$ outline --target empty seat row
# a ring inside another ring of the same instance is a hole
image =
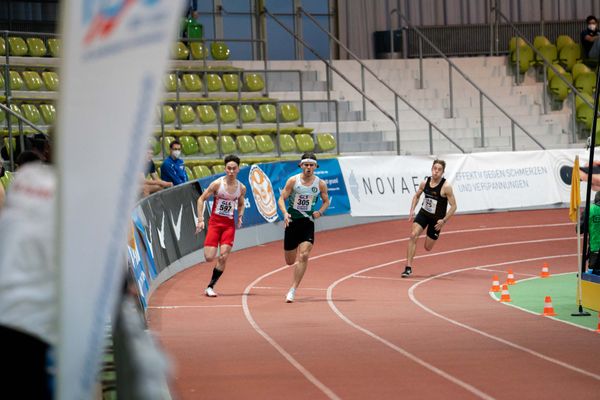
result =
[[[185,73],[179,78],[175,72],[167,75],[165,82],[165,89],[169,92],[181,91],[194,92],[199,92],[204,91],[204,86],[210,92],[226,91],[231,92],[245,91],[250,92],[255,92],[262,91],[265,87],[263,78],[260,74],[254,73],[242,73],[243,86],[240,86],[240,75],[236,73],[225,73],[221,76],[215,73],[207,73],[201,76],[195,73]]]
[[[190,42],[186,45],[183,41],[179,41],[174,44],[171,53],[171,58],[178,60],[186,60],[190,59],[195,60],[203,60],[208,58],[209,52],[208,48],[203,42],[197,41]],[[230,51],[227,45],[223,42],[211,42],[209,46],[210,48],[210,54],[214,60],[227,60],[230,56]]]
[[[222,124],[235,123],[239,120],[243,123],[263,122],[264,123],[276,123],[278,117],[280,123],[286,123],[298,121],[300,118],[300,113],[297,106],[292,103],[281,103],[278,108],[273,104],[261,104],[256,108],[251,104],[243,104],[236,108],[232,105],[227,104],[223,104],[218,107],[210,105],[199,105],[195,107],[188,105],[179,105],[174,108],[169,105],[163,105],[162,110],[162,116],[164,124],[172,124],[176,122],[178,115],[180,124],[192,124],[198,121],[203,124],[213,124],[217,123],[217,116]]]
[[[19,105],[14,103],[9,106],[11,110],[34,124],[49,125],[53,124],[55,122],[56,114],[56,110],[53,104],[41,104],[37,105],[24,103]],[[0,111],[0,126],[4,126],[7,120],[5,112]],[[19,120],[13,115],[11,115],[11,123],[16,124]]]
[[[36,71],[23,71],[19,72],[14,70],[9,70],[9,85],[11,90],[23,90],[38,91],[42,90],[49,91],[58,91],[59,85],[59,77],[57,73],[53,71],[44,71],[40,73]],[[0,88],[3,92],[4,90],[6,82],[5,81],[4,74],[0,74]]]
[[[54,38],[50,38],[45,41],[43,39],[35,37],[30,37],[24,38],[16,36],[8,37],[8,44],[3,37],[0,37],[0,56],[5,56],[7,53],[11,56],[20,56],[43,57],[45,56],[58,57],[60,53],[61,44],[60,39]]]
[[[555,64],[553,66],[563,78],[562,80],[550,67],[547,68],[548,88],[554,99],[560,101],[564,100],[570,92],[570,88],[565,82],[565,80],[574,86],[578,92],[592,95],[595,89],[596,77],[596,73],[583,63],[577,63],[572,67],[571,72],[567,72],[561,65]]]

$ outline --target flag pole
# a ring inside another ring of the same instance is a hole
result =
[[[578,312],[570,314],[573,316],[590,316],[591,314],[587,312],[583,311],[582,302],[582,289],[581,285],[582,279],[582,275],[581,271],[578,271],[577,276],[577,294]],[[578,205],[577,210],[577,238],[578,266],[582,265],[581,242],[581,226],[580,222],[581,216],[580,208]],[[578,165],[577,161],[575,165]]]

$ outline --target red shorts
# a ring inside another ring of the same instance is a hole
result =
[[[220,218],[217,216],[211,216],[209,220],[208,228],[204,244],[204,246],[214,247],[218,247],[219,244],[233,246],[235,235],[235,225],[233,220],[226,218]]]

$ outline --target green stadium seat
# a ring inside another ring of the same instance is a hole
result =
[[[172,136],[165,136],[163,140],[163,138],[160,139],[162,143],[162,146],[164,151],[167,156],[170,154],[170,143],[174,141],[176,139]]]
[[[535,37],[533,42],[534,48],[539,49],[544,46],[551,44],[550,40],[547,37],[543,36],[540,35]]]
[[[183,74],[182,81],[183,79],[183,85],[186,91],[191,92],[197,92],[202,91],[203,85],[202,87],[202,82],[198,75],[197,74],[189,73],[185,73],[187,74]]]
[[[14,179],[14,176],[12,172],[5,170],[4,176],[0,177],[0,182],[6,191],[8,191],[10,185]]]
[[[199,145],[196,139],[196,138],[189,136],[182,136],[178,139],[181,143],[182,147],[182,152],[187,156],[192,155],[198,153],[199,149]]]
[[[0,110],[0,127],[5,120],[6,116],[4,112],[5,111]]]
[[[559,52],[561,51],[564,46],[569,44],[573,44],[575,43],[574,41],[570,36],[566,35],[559,35],[556,40],[556,45]]]
[[[60,57],[61,45],[61,40],[57,38],[51,38],[47,40],[48,46],[48,51],[51,57]]]
[[[218,153],[217,152],[217,145],[215,139],[211,136],[199,136],[196,138],[198,143],[200,152],[205,155]]]
[[[243,123],[250,123],[256,121],[257,116],[256,111],[252,105],[248,104],[242,104],[239,108],[239,114],[241,119]]]
[[[254,140],[251,136],[247,135],[240,135],[236,137],[236,144],[238,149],[240,153],[246,154],[249,153],[253,153],[257,151],[256,144]]]
[[[16,114],[20,116],[23,116],[23,114],[20,107],[16,104],[15,105],[14,103],[10,105],[10,109]],[[11,119],[10,119],[13,124],[17,123],[18,121],[17,117],[16,117],[13,115],[11,115]]]
[[[170,124],[174,123],[176,119],[176,115],[174,110],[172,106],[168,105],[163,105],[162,109],[163,117],[163,123],[166,124]]]
[[[44,71],[41,75],[47,90],[52,91],[58,91],[59,89],[59,77],[57,73],[53,71]]]
[[[265,86],[263,78],[260,74],[254,73],[244,73],[243,77],[244,81],[244,85],[245,91],[254,92],[262,91]]]
[[[11,91],[12,90],[20,90],[24,89],[24,83],[22,78],[18,71],[9,70],[10,84]]]
[[[43,86],[43,82],[40,76],[37,72],[33,71],[23,71],[21,74],[27,88],[28,89],[34,91],[40,90]]]
[[[40,104],[39,107],[42,117],[44,121],[47,125],[51,125],[54,124],[56,116],[56,111],[54,105],[50,104]]]
[[[568,95],[570,90],[563,80],[558,77],[560,76],[553,76],[549,83],[549,88],[554,98],[561,101],[565,99]],[[572,77],[570,73],[566,73],[561,75],[568,81],[572,84]]]
[[[220,76],[216,74],[208,73],[209,74],[205,74],[206,79],[206,83],[208,91],[212,92],[221,91],[223,90],[223,84],[222,80]]]
[[[573,67],[577,62],[581,60],[581,50],[580,45],[575,43],[570,43],[572,44],[567,44],[562,47],[559,52],[559,60],[560,64],[564,66],[569,73]]]
[[[181,106],[177,106],[177,111],[179,115],[179,119],[180,123],[185,124],[190,124],[194,122],[196,118],[196,114],[195,114],[192,106],[188,105],[179,105]]]
[[[553,63],[557,61],[558,57],[558,52],[556,47],[552,44],[547,44],[538,48],[538,52],[545,57],[548,62]],[[535,63],[538,65],[544,65],[544,62],[541,56],[535,53]]]
[[[3,37],[0,37],[0,56],[5,56],[6,54],[6,45],[5,41]]]
[[[589,72],[581,72],[574,81],[574,85],[577,91],[584,93],[592,94],[595,88],[596,80],[596,74],[590,70]]]
[[[315,145],[312,136],[308,134],[296,134],[295,137],[296,144],[299,152],[303,153],[306,152],[310,152],[314,151],[315,147]]]
[[[194,20],[192,19],[187,25],[187,37],[191,39],[201,39],[203,36],[203,26]]]
[[[181,83],[179,78],[178,78],[177,74],[171,73],[165,76],[164,84],[165,86],[165,90],[168,92],[176,92],[179,85],[180,88],[181,87]]]
[[[591,72],[592,70],[586,65],[582,63],[576,63],[573,67],[571,71],[574,81],[576,81],[576,80],[579,75],[580,74],[584,72]]]
[[[185,170],[188,180],[194,179],[194,176],[192,171],[190,167],[186,165],[185,168]]]
[[[198,179],[212,175],[212,173],[209,168],[205,165],[196,165],[192,167],[192,171],[195,178],[196,179]]]
[[[227,105],[220,105],[219,110],[219,114],[221,123],[232,123],[236,122],[238,117],[235,108],[231,105],[225,104]]]
[[[258,135],[257,134],[254,138],[256,143],[256,145],[258,152],[263,153],[269,153],[274,152],[275,148],[274,142],[273,141],[270,135],[262,134]]]
[[[160,142],[154,137],[150,137],[148,140],[148,148],[153,152],[151,153],[155,156],[159,154],[160,152]]]
[[[207,56],[207,50],[203,43],[201,42],[193,42],[189,43],[192,59],[197,60],[202,60],[206,58]]]
[[[236,152],[236,146],[235,142],[231,136],[227,135],[221,135],[220,139],[218,139],[220,149],[223,154],[232,154]]]
[[[284,103],[280,105],[280,122],[292,122],[296,121],[300,119],[300,114],[298,109],[296,105],[292,103]]]
[[[197,112],[199,116],[200,121],[205,124],[211,123],[215,122],[217,117],[213,107],[210,105],[200,105],[198,106],[197,107]]]
[[[179,60],[187,60],[189,57],[189,50],[183,42],[179,41],[173,44],[171,57],[174,59]]]
[[[12,56],[24,56],[28,55],[28,48],[26,43],[24,39],[20,37],[10,37],[8,38],[10,54]]]
[[[518,44],[518,46],[522,46],[526,45],[526,43],[524,39],[520,37],[511,37],[511,38],[509,41],[509,52],[511,53],[515,51],[517,47]]]
[[[552,65],[559,73],[564,74],[566,73],[566,71],[560,64],[556,63]],[[549,67],[547,67],[547,79],[549,83],[553,77],[555,74],[553,70]]]
[[[26,42],[28,47],[28,54],[33,57],[42,57],[46,56],[47,52],[47,48],[43,40],[39,38],[34,37],[26,38]]]
[[[318,147],[321,152],[327,152],[335,149],[336,147],[336,141],[334,136],[330,133],[318,133],[317,136],[317,143]]]
[[[587,105],[588,104],[583,103],[578,106],[576,110],[576,120],[584,125],[586,130],[590,130],[592,128],[593,120],[594,113],[592,108]]]
[[[575,108],[578,109],[580,105],[585,104],[582,98],[580,98],[583,97],[591,104],[593,105],[594,103],[594,99],[592,95],[592,94],[585,93],[581,93],[581,96],[576,96],[575,99]]]
[[[259,113],[261,117],[262,122],[265,123],[275,123],[277,120],[277,116],[276,109],[275,105],[271,104],[263,104],[259,105]]]
[[[281,134],[280,132],[279,139],[279,147],[280,151],[285,153],[290,152],[296,152],[297,150],[296,144],[292,135],[288,134]]]
[[[534,60],[534,54],[532,49],[526,45],[518,47],[515,51],[511,53],[510,60],[512,65],[516,64],[517,58],[517,53],[519,58],[519,69],[520,73],[526,73],[529,69]]]
[[[35,105],[31,104],[21,104],[21,109],[23,113],[24,118],[33,123],[34,124],[38,124],[42,119],[42,118],[38,109]]]
[[[219,174],[225,172],[225,166],[222,164],[217,164],[212,166],[212,170],[214,174]]]
[[[225,90],[229,92],[237,92],[239,89],[239,76],[236,74],[223,74],[223,75],[222,79]]]
[[[210,48],[211,46],[211,54],[213,59],[216,60],[225,60],[229,59],[230,55],[230,51],[227,45],[223,42],[212,42]]]
[[[15,149],[16,149],[17,142],[15,137],[12,138],[12,142],[11,140],[10,142],[8,137],[4,137],[3,139],[4,147],[9,155],[10,153],[10,147],[11,149],[10,143],[12,143],[12,148]]]

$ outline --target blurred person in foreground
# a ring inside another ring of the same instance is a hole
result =
[[[154,163],[152,159],[153,152],[150,148],[147,153],[147,163],[145,172],[147,176],[142,176],[143,181],[142,190],[143,197],[150,195],[163,189],[168,188],[173,186],[173,182],[167,182],[163,180],[159,177]]]

